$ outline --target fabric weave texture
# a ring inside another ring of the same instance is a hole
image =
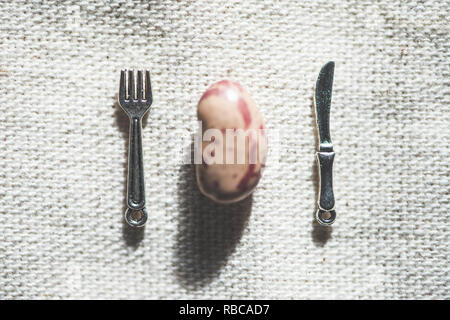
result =
[[[104,1],[0,1],[0,298],[5,299],[220,299],[363,299],[450,299],[449,248],[450,170],[450,88],[449,1],[351,0],[289,1],[258,0],[234,1]],[[252,198],[230,206],[219,206],[205,199],[196,188],[192,166],[179,163],[186,144],[185,136],[194,133],[197,126],[196,103],[208,85],[224,78],[240,82],[256,100],[267,126],[270,152],[265,172]],[[149,218],[145,229],[135,230],[124,224],[128,136],[128,119],[116,103],[120,69],[151,69],[154,102],[143,127],[145,181]],[[337,219],[331,228],[321,227],[314,222],[317,196],[316,133],[313,105],[313,88],[321,66],[332,59],[336,64],[331,112],[331,133],[335,148],[334,179]]]

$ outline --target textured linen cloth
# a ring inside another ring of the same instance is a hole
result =
[[[450,298],[449,251],[450,172],[449,7],[449,1],[352,0],[292,1],[255,0],[239,1],[10,1],[0,1],[0,299],[199,298],[337,298]],[[217,206],[201,196],[196,186],[191,165],[181,165],[180,156],[187,146],[183,138],[196,130],[196,103],[209,84],[225,78],[240,82],[257,102],[267,125],[271,152],[262,178],[252,198],[231,206]],[[154,102],[143,129],[145,179],[149,219],[145,229],[135,230],[124,224],[128,136],[128,120],[116,103],[121,68],[147,68],[151,70]],[[316,132],[314,125],[313,88],[321,66],[331,59],[336,62],[331,118],[331,131],[336,153],[334,172],[337,218],[332,228],[319,227],[314,221],[317,195]]]

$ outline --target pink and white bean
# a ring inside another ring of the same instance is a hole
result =
[[[220,134],[213,135],[210,140],[202,142],[201,151],[203,163],[196,165],[196,171],[197,183],[201,192],[208,197],[219,203],[232,203],[242,200],[251,194],[260,180],[262,168],[264,167],[267,154],[267,140],[265,134],[263,119],[254,101],[243,87],[235,81],[223,80],[213,84],[204,92],[198,104],[198,119],[202,121],[203,138],[208,137],[204,133],[209,129],[219,129],[208,132],[215,132]],[[237,148],[236,144],[239,139],[245,139],[245,148]],[[234,134],[233,140],[227,146],[227,138],[229,134]],[[245,162],[238,162],[237,159],[245,159]]]

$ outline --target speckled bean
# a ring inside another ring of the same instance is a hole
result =
[[[267,142],[263,118],[258,110],[254,101],[243,87],[237,83],[229,80],[222,80],[211,85],[202,96],[198,104],[198,118],[202,124],[203,141],[201,146],[202,164],[196,164],[197,183],[201,192],[208,197],[219,203],[229,203],[236,202],[245,198],[253,192],[261,177],[261,172],[264,167],[267,154]],[[237,141],[243,142],[240,148]]]

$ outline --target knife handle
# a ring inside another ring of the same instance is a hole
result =
[[[316,216],[318,222],[323,225],[331,225],[334,221],[336,217],[336,213],[334,209],[335,203],[332,181],[332,170],[335,153],[333,152],[324,152],[320,151],[316,153],[319,166],[320,183],[319,192],[318,210]]]

